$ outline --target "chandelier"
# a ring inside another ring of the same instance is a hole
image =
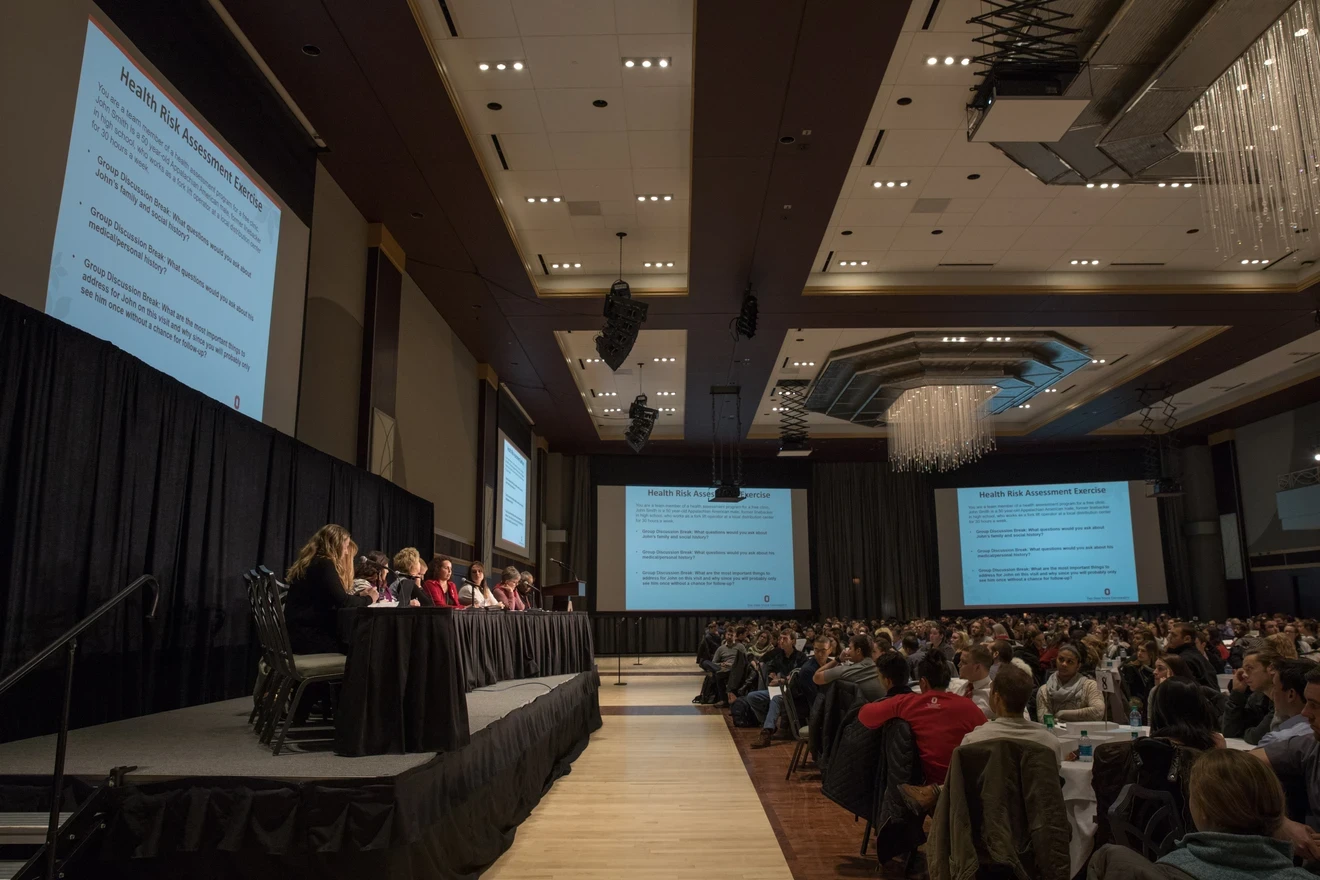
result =
[[[1196,153],[1199,175],[1207,185],[1200,187],[1204,211],[1212,226],[1217,250],[1232,254],[1253,253],[1263,258],[1249,262],[1267,263],[1297,249],[1300,235],[1311,245],[1320,204],[1320,94],[1320,0],[1298,0],[1189,108],[1187,146]]]
[[[984,385],[929,385],[904,391],[889,407],[885,417],[889,429],[888,459],[896,471],[948,471],[980,458],[995,447],[993,418],[986,412],[986,405],[997,392],[996,388]]]

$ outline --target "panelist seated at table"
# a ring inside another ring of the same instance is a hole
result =
[[[518,592],[526,608],[531,609],[535,586],[534,575],[529,571],[521,571],[518,587]]]
[[[515,566],[507,566],[502,573],[503,581],[493,588],[493,592],[506,609],[517,611],[526,610],[526,606],[518,592],[518,585],[522,575]]]
[[[381,599],[393,599],[401,605],[414,607],[421,606],[431,607],[434,603],[421,585],[426,566],[421,560],[419,552],[415,548],[406,547],[396,553],[393,560],[394,578],[387,587],[387,594]]]
[[[484,565],[479,561],[474,561],[469,567],[469,572],[464,585],[459,591],[460,601],[466,606],[480,608],[502,608],[502,605],[485,582]]]
[[[457,588],[452,579],[452,561],[446,557],[438,554],[433,556],[426,573],[426,578],[423,583],[423,587],[435,606],[462,608]]]
[[[388,559],[378,560],[375,556],[384,557],[377,550],[372,553],[356,557],[354,565],[354,578],[350,592],[356,595],[369,595],[369,591],[374,590],[377,597],[383,591],[386,585],[389,566]]]
[[[284,610],[286,626],[292,651],[296,654],[345,653],[345,646],[338,640],[337,611],[345,607],[370,605],[378,596],[375,587],[369,586],[359,594],[352,593],[353,575],[353,561],[357,547],[344,527],[332,524],[320,528],[303,547],[286,573],[288,589]]]

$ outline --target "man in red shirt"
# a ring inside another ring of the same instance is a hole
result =
[[[947,774],[951,754],[969,731],[986,722],[986,717],[971,699],[947,692],[950,681],[949,666],[942,654],[937,651],[927,654],[918,665],[921,693],[902,694],[864,705],[859,713],[859,719],[867,728],[878,729],[891,718],[900,718],[907,721],[912,728],[923,768],[926,785],[942,784]]]

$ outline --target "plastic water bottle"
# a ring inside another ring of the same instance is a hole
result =
[[[1128,658],[1127,649],[1121,645],[1118,657],[1120,667],[1121,666],[1126,664]]]
[[[1141,724],[1141,712],[1139,707],[1134,700],[1130,705],[1129,722],[1134,738],[1138,735]]]
[[[1231,664],[1232,663],[1226,663],[1224,669],[1224,673],[1231,676],[1235,673]]]
[[[1092,762],[1093,758],[1093,746],[1089,739],[1088,732],[1082,729],[1078,751],[1078,761],[1086,763]]]

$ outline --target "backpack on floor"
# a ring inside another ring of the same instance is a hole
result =
[[[730,706],[730,713],[735,727],[746,728],[759,727],[761,723],[757,718],[749,702],[743,699],[739,699]]]

